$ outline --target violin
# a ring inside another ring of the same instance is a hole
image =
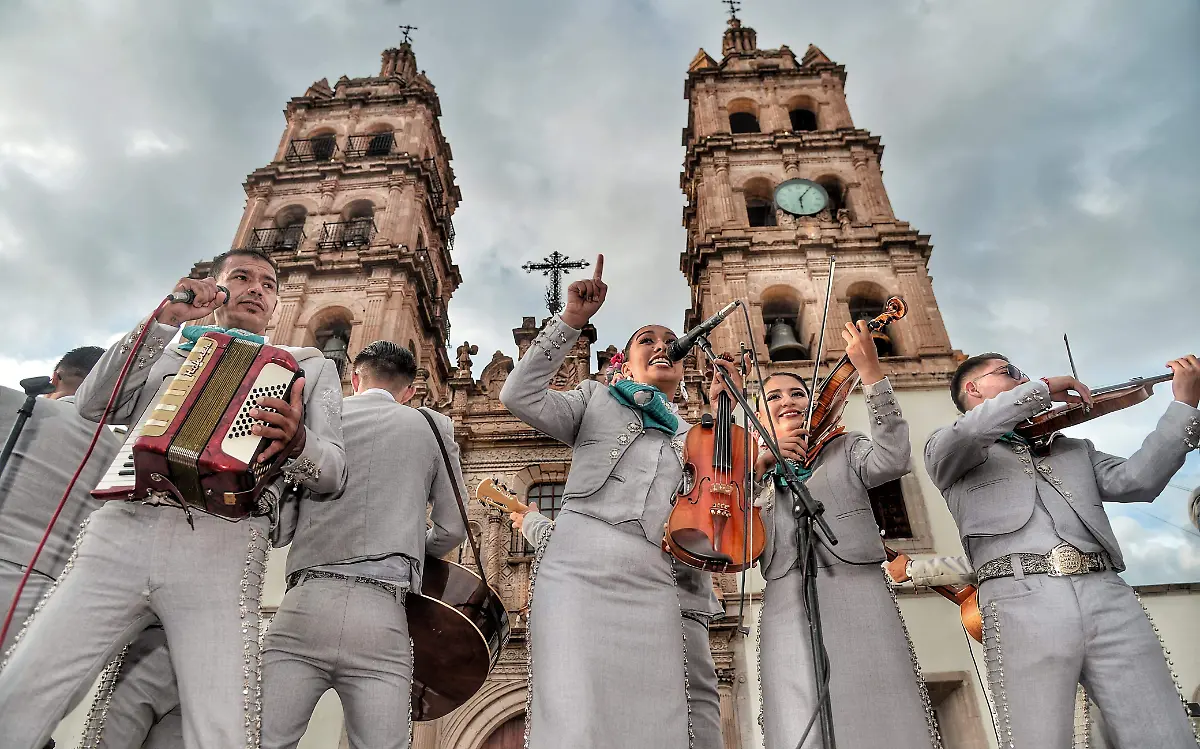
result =
[[[688,566],[713,572],[737,572],[751,567],[762,554],[765,546],[765,529],[759,508],[753,506],[753,496],[746,496],[744,479],[756,456],[756,446],[752,444],[748,455],[745,429],[733,422],[733,400],[727,393],[721,392],[715,404],[715,416],[707,413],[698,425],[687,432],[683,458],[685,479],[668,519],[663,540],[663,549]]]
[[[848,396],[860,382],[860,376],[848,355],[844,354],[813,393],[808,420],[809,437],[805,463],[810,465],[826,444],[845,431],[841,418],[846,406]],[[887,300],[881,314],[867,323],[869,331],[878,331],[890,323],[903,318],[907,313],[907,307],[900,297],[893,296]]]
[[[977,586],[969,585],[958,587],[943,585],[931,586],[933,590],[960,606],[960,617],[964,628],[975,641],[982,643],[983,629],[982,618],[978,602]],[[900,558],[906,564],[909,557],[892,549],[885,544],[884,548],[889,562]]]
[[[1093,402],[1090,408],[1081,403],[1066,404],[1053,409],[1019,424],[1014,431],[1037,445],[1044,445],[1055,432],[1139,404],[1151,397],[1155,385],[1169,381],[1173,378],[1173,372],[1147,378],[1136,377],[1124,383],[1091,390]]]

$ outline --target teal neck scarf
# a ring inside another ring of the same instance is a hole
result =
[[[199,338],[208,333],[222,333],[238,339],[244,340],[261,345],[265,344],[266,338],[241,329],[233,328],[228,329],[213,325],[204,326],[196,325],[190,325],[183,328],[182,333],[184,341],[179,344],[179,351],[190,352]]]
[[[801,466],[798,462],[789,459],[785,459],[787,463],[801,482],[806,482],[814,472],[814,468]],[[787,487],[784,479],[785,473],[780,466],[776,465],[773,475],[778,488],[783,489]]]
[[[1025,447],[1031,447],[1031,442],[1020,434],[1011,431],[1003,434],[996,441],[1012,445],[1021,445]]]
[[[678,428],[678,418],[671,410],[665,395],[655,387],[638,383],[630,379],[622,379],[609,386],[609,391],[617,401],[636,410],[641,416],[643,429],[656,429],[673,436]]]

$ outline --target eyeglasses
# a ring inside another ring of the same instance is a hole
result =
[[[1004,366],[973,379],[969,382],[973,384],[989,376],[997,374],[1004,373],[1009,377],[1015,381],[1019,381],[1025,378],[1025,374],[1013,364],[1009,363]]]

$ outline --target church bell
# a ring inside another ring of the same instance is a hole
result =
[[[772,362],[804,360],[808,358],[807,349],[797,341],[793,326],[784,320],[778,319],[772,323],[767,336],[769,357]]]

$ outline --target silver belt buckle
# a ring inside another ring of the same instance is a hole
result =
[[[1050,570],[1047,574],[1051,576],[1067,576],[1080,574],[1088,570],[1082,552],[1069,544],[1062,543],[1052,549],[1047,556]]]

